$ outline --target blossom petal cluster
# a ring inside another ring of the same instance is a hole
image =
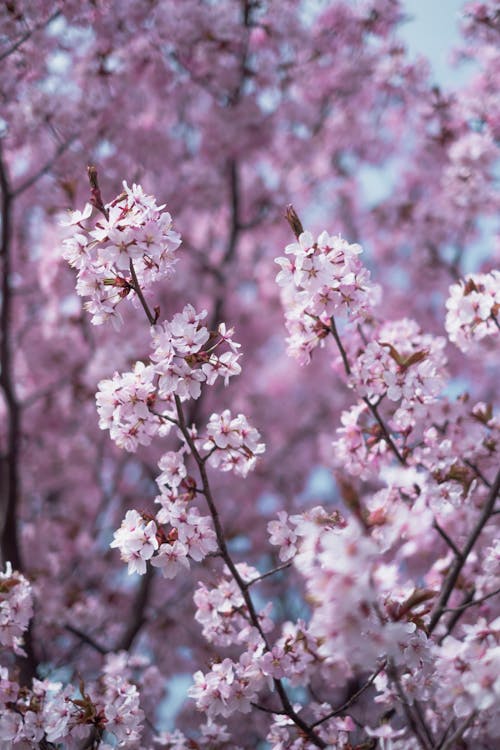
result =
[[[151,361],[147,364],[136,362],[133,371],[114,375],[112,379],[106,379],[99,382],[96,398],[100,429],[109,429],[111,438],[120,447],[132,452],[140,445],[149,445],[156,434],[167,434],[175,417],[174,400],[176,396],[182,401],[199,398],[203,384],[213,385],[219,377],[227,384],[230,377],[240,374],[238,343],[233,340],[233,331],[221,323],[216,332],[210,332],[201,322],[206,316],[206,310],[198,314],[191,305],[187,305],[168,322],[151,327],[152,347]]]
[[[238,643],[245,643],[249,635],[253,632],[248,620],[248,611],[240,589],[230,575],[229,571],[225,571],[225,575],[216,587],[208,588],[204,583],[200,582],[194,596],[194,600],[196,607],[195,619],[201,624],[204,637],[210,642],[222,646],[227,646]],[[246,564],[241,563],[236,566],[243,581],[250,581],[259,577],[258,570]],[[260,625],[265,633],[272,628],[272,622],[269,617],[271,602],[258,614]]]
[[[222,662],[214,664],[206,674],[199,670],[193,675],[194,683],[189,690],[189,696],[195,700],[198,710],[205,712],[209,718],[216,716],[230,717],[234,712],[247,713],[251,710],[253,701],[255,701],[262,686],[266,683],[266,679],[258,665],[257,657],[262,653],[263,643],[255,636],[237,662],[227,657]]]
[[[32,687],[20,689],[18,684],[9,679],[7,669],[0,667],[0,741],[6,747],[37,747],[49,744],[77,747],[87,743],[96,730],[113,745],[101,744],[100,747],[136,748],[141,739],[144,713],[140,706],[140,697],[138,688],[125,674],[109,669],[109,664],[104,666],[104,673],[99,681],[88,685],[81,682],[78,689],[70,684],[64,685],[60,682],[34,679]],[[114,655],[107,655],[108,661]]]
[[[242,476],[246,476],[250,470],[254,468],[258,456],[265,452],[265,444],[260,442],[260,434],[257,429],[251,426],[244,415],[240,413],[236,417],[232,417],[230,410],[226,409],[221,414],[213,413],[210,417],[206,430],[206,438],[202,448],[208,452],[208,463],[224,472],[232,471]]]
[[[172,229],[172,220],[164,205],[157,205],[154,197],[145,193],[140,185],[129,186],[124,181],[122,193],[102,208],[102,214],[91,229],[86,224],[92,213],[92,206],[88,202],[83,211],[71,212],[61,223],[73,228],[74,234],[64,241],[63,257],[78,271],[76,290],[79,295],[89,298],[84,307],[92,314],[92,324],[99,325],[110,319],[118,328],[121,324],[121,316],[117,308],[123,298],[135,295],[137,283],[143,291],[153,282],[172,273],[175,262],[175,252],[181,242],[180,236]]]
[[[351,367],[351,382],[357,393],[374,401],[386,396],[391,401],[395,402],[427,404],[433,402],[443,389],[446,359],[444,355],[445,339],[422,333],[415,321],[404,319],[382,325],[375,336],[371,339],[364,350],[358,354]]]
[[[446,303],[447,312],[445,323],[446,330],[450,339],[463,352],[469,351],[475,343],[480,342],[487,337],[498,336],[500,332],[500,271],[494,270],[489,273],[483,274],[470,274],[462,281],[450,287],[450,295]]]
[[[288,333],[288,352],[303,364],[309,362],[312,351],[318,345],[322,346],[325,338],[329,332],[331,316],[340,313],[354,322],[369,314],[377,298],[377,288],[371,284],[369,272],[359,259],[362,248],[358,245],[348,243],[339,236],[331,236],[324,230],[315,240],[310,231],[300,233],[297,241],[285,247],[285,256],[275,259],[281,269],[276,278],[281,289]]]
[[[200,396],[202,384],[213,385],[220,376],[224,381],[224,385],[228,384],[229,378],[240,373],[241,368],[238,362],[240,356],[237,352],[240,345],[233,340],[233,330],[226,328],[225,324],[220,324],[217,331],[212,333],[201,323],[207,316],[206,309],[198,314],[192,305],[186,305],[180,313],[175,314],[172,320],[152,327],[152,351],[151,359],[154,364],[154,370],[158,376],[158,393],[160,398],[166,399],[174,395],[179,397],[181,401],[196,399]]]
[[[27,630],[30,620],[33,615],[33,595],[30,583],[20,572],[13,571],[11,563],[7,561],[5,571],[0,573],[0,646],[9,649],[13,649],[16,654],[23,655],[22,640],[23,633]]]
[[[128,564],[128,573],[136,572],[142,575],[146,572],[146,561],[151,559],[154,553],[158,549],[157,528],[154,520],[146,520],[136,510],[128,510],[119,529],[114,534],[114,538],[110,546],[120,550],[121,559]]]

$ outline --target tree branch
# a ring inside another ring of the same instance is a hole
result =
[[[439,597],[433,609],[427,633],[431,634],[439,622],[446,608],[447,603],[455,586],[461,571],[471,551],[493,511],[494,507],[500,488],[500,469],[492,485],[482,511],[463,549],[459,554],[455,556],[455,560],[445,580]]]
[[[175,395],[175,400],[180,430],[186,442],[197,465],[202,483],[203,491],[213,523],[221,555],[240,591],[248,611],[250,621],[259,633],[268,652],[270,647],[262,627],[247,585],[241,576],[228,550],[223,529],[208,479],[205,463],[198,450],[187,428],[180,398]],[[281,680],[274,678],[273,683],[282,704],[285,713],[308,738],[312,743],[321,748],[326,748],[327,745],[295,711]]]
[[[0,178],[1,200],[1,234],[0,261],[2,265],[0,325],[0,386],[3,390],[7,413],[7,448],[2,460],[0,475],[0,503],[1,507],[0,528],[0,550],[4,562],[10,561],[14,569],[22,571],[23,566],[18,529],[18,519],[20,495],[20,476],[19,472],[21,427],[21,409],[14,386],[14,366],[11,339],[13,318],[11,276],[12,272],[11,256],[13,195],[10,186],[7,168],[3,158],[2,145],[0,140]],[[18,659],[21,683],[28,686],[36,674],[38,664],[33,645],[32,630],[32,620],[24,637],[27,659]]]
[[[73,136],[60,145],[56,150],[54,154],[41,168],[12,191],[12,198],[16,198],[31,187],[44,175],[49,171],[57,160],[70,146],[76,139],[76,136]]]
[[[313,728],[328,720],[345,712],[374,682],[376,678],[386,667],[386,660],[382,664],[359,689],[348,698],[344,703],[322,718],[313,723],[311,726]]]
[[[51,22],[61,15],[61,10],[57,10],[43,22],[34,26],[33,28],[29,29],[15,42],[7,49],[4,52],[0,53],[0,62],[16,51],[20,47],[36,32],[47,27]]]
[[[373,405],[367,397],[361,398],[370,411],[377,422],[382,432],[385,441],[401,465],[406,466],[406,461],[399,451],[378,411],[378,405]],[[336,343],[343,362],[344,368],[347,376],[351,375],[351,369],[346,352],[340,338],[333,314],[330,319],[330,325],[329,330],[333,337]]]

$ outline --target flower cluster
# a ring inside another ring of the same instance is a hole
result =
[[[389,600],[388,592],[398,592],[396,570],[378,571],[379,547],[374,538],[368,537],[359,523],[352,521],[342,528],[326,528],[318,534],[315,544],[304,544],[294,562],[306,581],[309,600],[314,607],[309,629],[310,636],[318,641],[317,656],[334,669],[330,676],[331,683],[345,678],[345,670],[374,667],[378,659],[388,657],[400,662],[415,640],[420,643],[420,635],[414,623],[402,615],[422,603],[412,587],[402,586],[398,597]]]
[[[83,211],[72,212],[61,224],[75,228],[77,233],[64,241],[63,255],[70,265],[78,270],[77,293],[81,296],[90,298],[84,305],[92,316],[92,323],[99,325],[111,319],[117,327],[121,324],[121,317],[116,308],[123,298],[137,293],[137,284],[143,290],[156,280],[171,274],[175,262],[174,253],[181,243],[180,237],[172,228],[172,220],[164,205],[158,206],[153,196],[145,194],[141,186],[134,184],[131,189],[124,181],[124,191],[111,202],[101,208],[102,215],[91,230],[85,225],[92,213],[92,206],[88,202]]]
[[[146,561],[151,559],[154,552],[158,549],[157,528],[154,520],[145,520],[143,516],[134,510],[128,510],[119,529],[114,534],[114,538],[110,546],[120,550],[121,559],[128,564],[128,570],[129,574],[136,572],[142,575],[146,572]]]
[[[222,646],[226,646],[236,643],[246,643],[248,637],[252,630],[248,620],[248,612],[241,591],[227,570],[226,575],[215,588],[209,588],[200,582],[194,596],[194,601],[197,608],[195,618],[202,626],[203,635],[210,642]],[[258,571],[247,564],[237,564],[239,575],[247,582],[259,577]],[[268,604],[258,615],[260,624],[264,633],[272,628],[272,622],[269,617],[270,609],[272,605]]]
[[[259,658],[259,665],[265,675],[277,679],[287,678],[292,686],[305,685],[314,672],[318,673],[318,667],[321,667],[323,660],[317,655],[320,644],[318,639],[311,635],[305,622],[300,620],[295,623],[285,622],[282,627],[282,635],[274,644],[271,650],[265,652]]]
[[[121,374],[115,373],[112,379],[102,380],[98,385],[98,391],[96,395],[96,401],[99,418],[99,428],[104,429],[109,429],[111,439],[120,447],[132,452],[136,450],[139,445],[149,445],[154,435],[156,435],[162,423],[161,417],[154,414],[150,408],[155,403],[157,390],[154,382],[155,374],[154,369],[151,365],[147,366],[141,362],[137,362],[132,371]]]
[[[162,731],[154,738],[156,746],[170,750],[192,750],[193,747],[210,750],[214,747],[229,747],[227,743],[230,739],[230,735],[225,724],[218,724],[209,717],[207,721],[200,726],[200,733],[195,741],[188,737],[184,733],[177,729],[172,732],[166,731]],[[244,750],[239,746],[235,746],[231,743],[231,750]]]
[[[325,720],[326,716],[331,712],[331,707],[327,704],[312,704],[315,720],[321,722],[317,728],[318,734],[328,748],[334,750],[346,750],[355,746],[349,740],[349,733],[357,728],[354,722],[349,716],[344,717],[338,716]],[[308,750],[313,747],[306,737],[297,731],[297,727],[287,715],[278,715],[273,717],[268,734],[266,738],[273,748],[287,748],[287,750]],[[299,704],[294,704],[294,711],[299,712],[303,706]]]
[[[469,716],[474,712],[480,712],[482,721],[487,727],[488,736],[500,738],[500,728],[498,720],[498,707],[500,696],[500,617],[489,623],[482,617],[473,624],[462,626],[465,633],[463,640],[448,636],[442,645],[436,648],[436,662],[435,685],[439,704],[462,719]]]
[[[402,402],[392,420],[404,429],[413,421],[420,405],[426,405],[436,400],[444,385],[446,359],[444,355],[445,339],[422,333],[415,321],[404,319],[382,325],[375,336],[357,356],[351,367],[351,382],[359,396],[366,396],[373,404],[385,397],[393,402]]]
[[[280,547],[279,558],[283,563],[294,557],[301,545],[303,540],[314,539],[326,528],[336,527],[341,528],[345,526],[345,522],[338,510],[328,514],[322,506],[316,506],[300,514],[290,516],[284,511],[279,511],[277,520],[270,521],[266,527],[270,536],[270,543]]]
[[[235,330],[226,328],[225,324],[220,324],[216,332],[210,332],[202,323],[207,314],[206,309],[198,314],[191,305],[186,305],[182,312],[175,314],[171,321],[155,326],[152,330],[152,338],[153,352],[151,356],[155,371],[158,375],[158,393],[160,398],[167,399],[175,394],[182,401],[199,398],[202,382],[212,386],[220,376],[227,386],[229,378],[240,373],[241,369],[238,360],[240,356],[237,352],[241,346],[232,339]],[[226,350],[221,352],[221,347]]]
[[[220,323],[217,332],[210,332],[201,322],[206,316],[206,310],[198,314],[191,305],[186,305],[181,313],[177,313],[172,320],[151,328],[153,350],[150,363],[137,362],[131,372],[120,374],[116,373],[112,379],[101,380],[96,397],[100,429],[109,429],[111,437],[117,445],[133,452],[140,445],[149,445],[156,434],[167,434],[176,415],[173,402],[176,396],[182,401],[199,398],[203,382],[211,386],[221,376],[227,386],[229,378],[240,373],[238,344],[232,340],[233,330]]]
[[[478,342],[489,336],[498,335],[500,331],[500,271],[494,270],[486,274],[474,274],[466,276],[465,280],[450,286],[450,296],[446,303],[447,311],[445,325],[449,338],[464,352],[470,350],[474,342]]]
[[[275,259],[281,268],[276,279],[282,290],[282,298],[285,309],[286,322],[289,333],[288,344],[289,352],[303,364],[309,362],[312,350],[329,334],[331,316],[339,312],[349,316],[352,322],[369,314],[377,299],[378,290],[370,282],[369,272],[358,258],[363,249],[358,245],[350,245],[340,237],[331,236],[325,231],[315,240],[310,232],[301,232],[297,242],[288,245],[285,249],[286,256]]]
[[[233,418],[230,411],[226,409],[220,414],[213,413],[210,417],[206,431],[207,435],[203,445],[204,450],[209,451],[208,463],[222,471],[232,471],[242,476],[246,476],[250,470],[254,468],[258,456],[265,451],[265,444],[260,442],[260,433],[254,427],[250,426],[245,416],[240,414]]]
[[[392,455],[388,444],[384,437],[381,427],[371,416],[369,408],[364,402],[360,401],[341,413],[341,427],[337,428],[337,438],[327,450],[335,466],[342,467],[349,474],[365,479],[372,475],[376,475],[382,467],[392,460]],[[401,438],[393,437],[393,442],[400,451],[403,447]]]
[[[18,684],[9,680],[7,669],[0,667],[0,741],[4,747],[36,747],[51,743],[64,743],[64,747],[74,747],[86,743],[96,729],[108,740],[112,741],[112,745],[99,745],[105,747],[134,748],[141,739],[143,712],[139,704],[140,695],[136,685],[124,676],[106,670],[100,681],[90,686],[81,683],[78,691],[71,684],[64,686],[59,682],[34,680],[32,689],[25,688],[20,690]]]
[[[22,642],[22,636],[28,627],[29,622],[33,614],[33,598],[31,586],[27,579],[21,574],[12,570],[11,562],[7,562],[5,572],[0,572],[0,645],[13,650],[17,655],[23,655]]]
[[[201,516],[197,508],[191,508],[182,500],[173,501],[161,494],[156,501],[162,506],[156,517],[156,521],[133,510],[128,511],[120,527],[115,533],[111,547],[119,548],[122,561],[127,562],[129,575],[135,572],[143,575],[146,571],[146,562],[150,561],[154,567],[159,567],[164,578],[173,578],[182,570],[190,569],[189,558],[199,562],[208,554],[217,550],[217,544],[211,520],[207,517]],[[167,532],[159,524],[171,524],[171,529]]]
[[[221,662],[213,665],[210,671],[205,674],[199,670],[193,676],[194,684],[189,690],[190,697],[194,699],[199,710],[204,712],[210,717],[220,715],[227,717],[236,712],[247,713],[251,710],[251,705],[256,699],[260,690],[267,680],[258,665],[258,657],[262,653],[264,646],[260,637],[254,634],[253,639],[247,645],[247,649],[237,662],[227,658]]]
[[[155,501],[162,506],[156,515],[157,522],[163,524],[170,524],[171,528],[166,536],[170,543],[161,545],[158,557],[153,559],[152,564],[162,568],[162,572],[165,577],[173,577],[174,570],[173,563],[173,557],[177,558],[179,564],[188,567],[187,555],[193,560],[199,562],[209,554],[217,551],[218,547],[211,519],[207,516],[201,515],[198,509],[189,505],[181,496],[175,500],[170,493],[158,496]]]

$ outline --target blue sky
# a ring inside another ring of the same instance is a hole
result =
[[[403,5],[412,20],[400,27],[400,32],[411,51],[416,54],[422,54],[430,60],[437,83],[446,87],[461,83],[467,75],[467,69],[463,67],[454,67],[450,61],[451,50],[458,45],[460,40],[459,25],[459,13],[464,4],[464,0],[404,0]]]

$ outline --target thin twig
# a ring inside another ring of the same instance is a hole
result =
[[[475,718],[477,713],[475,710],[468,718],[464,720],[453,734],[443,743],[435,747],[433,750],[452,750],[452,748],[456,747],[456,743],[463,735],[467,728],[468,728]]]
[[[287,715],[286,711],[282,710],[276,710],[268,708],[257,703],[252,701],[251,704],[252,706],[261,711],[269,714],[278,715]]]
[[[263,630],[254,604],[245,582],[241,576],[228,550],[224,532],[210,486],[205,463],[196,446],[186,424],[180,398],[176,394],[175,399],[180,430],[186,442],[197,465],[202,483],[204,494],[214,526],[217,540],[222,557],[241,593],[249,614],[249,619],[260,635],[267,651],[271,651],[269,643]],[[273,678],[273,683],[286,714],[309,739],[312,743],[321,748],[326,748],[327,744],[317,734],[295,711],[281,680]]]
[[[278,566],[273,569],[266,572],[256,577],[245,583],[245,587],[248,588],[254,584],[276,573],[284,570],[288,568],[292,565],[291,561],[279,566]]]
[[[142,577],[137,589],[133,603],[131,606],[131,618],[124,632],[115,647],[113,651],[129,650],[146,621],[145,612],[147,604],[150,594],[154,577],[154,568],[149,566]]]
[[[132,278],[133,284],[133,288],[139,299],[149,321],[150,325],[154,325],[156,322],[155,316],[151,312],[148,305],[138,281],[132,259],[130,259],[130,270]]]
[[[500,593],[500,587],[493,591],[477,599],[473,599],[460,605],[456,607],[449,608],[445,608],[443,612],[462,612],[467,609],[471,607],[476,606],[491,598],[492,598]]]
[[[434,529],[436,530],[446,543],[452,550],[458,558],[461,554],[458,548],[453,541],[449,536],[445,530],[439,525],[436,519],[434,519],[433,524]]]
[[[351,368],[348,360],[347,355],[340,338],[336,325],[334,316],[332,315],[330,319],[330,327],[329,329],[333,336],[339,350],[343,363],[346,374],[349,376],[351,375]]]
[[[376,678],[386,667],[386,660],[382,664],[359,689],[352,695],[341,705],[311,725],[312,729],[324,722],[334,717],[344,713],[346,709],[350,707],[374,682]]]
[[[492,513],[500,488],[500,469],[492,485],[482,511],[461,553],[457,556],[447,576],[439,597],[433,609],[427,633],[431,634],[439,622],[446,608],[447,603],[455,586],[462,569],[471,551]]]
[[[17,197],[31,187],[44,175],[49,171],[57,160],[70,146],[76,139],[76,136],[72,136],[58,147],[50,160],[45,163],[41,168],[12,191],[12,196],[13,198]]]
[[[447,636],[450,635],[465,610],[460,608],[453,612],[447,624],[446,630],[444,634],[438,639],[438,643],[440,646]],[[471,603],[474,597],[475,593],[475,587],[471,587],[473,588],[467,591],[462,601],[462,607]]]
[[[491,483],[489,481],[475,464],[466,459],[464,459],[464,463],[472,469],[480,480],[489,488],[491,487]]]
[[[377,422],[382,432],[385,441],[403,467],[406,465],[406,460],[401,454],[390,434],[382,418],[379,413],[376,405],[372,404],[367,397],[361,398],[368,408]],[[351,375],[351,369],[346,352],[339,335],[335,321],[334,316],[331,316],[329,329],[337,345],[347,376]]]
[[[71,633],[77,637],[83,642],[90,646],[100,654],[105,655],[109,653],[110,649],[103,646],[96,641],[90,636],[76,627],[75,627],[67,623],[64,627],[65,630]]]
[[[396,671],[395,665],[389,664],[387,671],[388,675],[394,684],[399,697],[409,726],[422,750],[430,750],[427,740],[427,737],[422,735],[421,729],[417,720],[413,714],[411,707],[407,699]]]
[[[13,53],[36,32],[46,27],[61,14],[61,10],[57,10],[43,22],[26,31],[23,35],[6,50],[0,54],[0,62]]]

